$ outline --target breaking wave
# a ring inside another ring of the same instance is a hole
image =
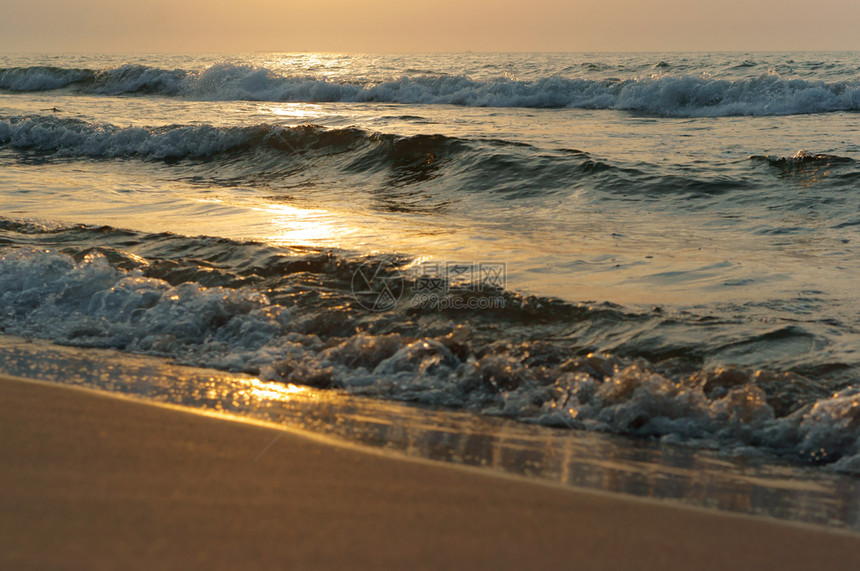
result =
[[[87,94],[118,95],[149,94],[205,100],[236,100],[298,102],[372,102],[500,107],[614,109],[668,116],[713,117],[720,116],[767,116],[860,110],[860,84],[856,81],[831,82],[783,78],[773,75],[731,80],[685,75],[627,79],[578,79],[552,76],[530,81],[503,78],[481,81],[462,75],[416,75],[381,81],[338,81],[312,76],[284,76],[266,68],[228,64],[216,64],[203,71],[159,68],[128,64],[116,68],[96,70],[39,66],[0,69],[0,89],[23,92],[68,89]]]
[[[852,158],[826,154],[818,154],[802,149],[791,156],[771,156],[755,155],[750,157],[750,160],[766,162],[773,166],[785,169],[797,168],[809,166],[824,167],[832,165],[855,165],[856,161]]]
[[[332,129],[311,125],[288,127],[264,124],[245,127],[219,127],[211,125],[173,125],[157,127],[125,127],[50,116],[0,117],[0,147],[5,145],[39,159],[135,159],[145,161],[185,162],[189,169],[202,162],[204,168],[192,173],[214,183],[249,184],[283,182],[312,163],[315,174],[329,170],[347,176],[387,173],[383,185],[392,189],[421,183],[432,188],[432,194],[488,191],[501,198],[515,198],[569,192],[582,184],[626,195],[634,180],[639,194],[675,194],[685,196],[710,196],[748,187],[748,182],[727,176],[714,179],[672,174],[657,175],[638,165],[634,168],[611,164],[582,151],[565,149],[547,151],[529,145],[497,139],[465,139],[440,135],[404,136],[365,131],[357,128]],[[432,182],[445,175],[447,183],[440,187]]]
[[[181,125],[126,127],[47,115],[27,116],[0,117],[0,148],[7,146],[34,160],[133,160],[170,163],[175,169],[172,175],[184,180],[205,180],[214,184],[258,186],[273,189],[299,184],[309,168],[314,176],[332,177],[342,182],[351,176],[354,189],[366,184],[369,176],[387,190],[412,188],[411,199],[419,200],[413,206],[389,204],[394,209],[432,210],[469,193],[480,193],[502,200],[571,193],[578,189],[595,190],[630,201],[632,193],[641,200],[660,195],[709,200],[719,195],[751,189],[750,180],[729,172],[712,178],[682,172],[663,172],[658,165],[639,163],[635,165],[614,164],[583,151],[568,149],[549,150],[501,139],[470,139],[441,135],[419,135],[405,136],[367,131],[356,128],[327,128],[314,125],[286,126],[263,124],[248,126]],[[851,158],[800,151],[792,157],[750,156],[750,161],[768,164],[789,171],[811,170],[807,168],[837,169],[841,177],[857,177],[857,162]]]
[[[353,393],[457,408],[555,426],[661,438],[676,442],[738,450],[760,449],[850,472],[860,471],[860,386],[807,377],[799,366],[774,369],[730,365],[725,352],[742,345],[752,355],[769,345],[816,338],[813,331],[800,324],[784,325],[723,324],[717,341],[706,336],[715,318],[629,309],[610,304],[573,304],[549,298],[525,297],[494,287],[468,294],[474,299],[495,299],[493,304],[464,304],[465,309],[417,306],[404,295],[385,312],[369,310],[353,292],[356,272],[367,264],[385,264],[378,275],[391,276],[409,270],[409,258],[363,258],[343,252],[280,247],[215,238],[140,233],[107,227],[41,225],[0,218],[0,330],[7,334],[43,338],[68,345],[104,347],[168,357],[187,364],[247,372],[272,380],[346,390]],[[417,285],[406,278],[395,293]]]

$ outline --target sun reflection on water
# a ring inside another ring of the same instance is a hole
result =
[[[282,119],[291,119],[300,122],[315,122],[322,121],[325,116],[330,115],[330,113],[326,113],[320,105],[308,103],[280,103],[278,104],[260,106],[260,112],[274,115]]]
[[[293,384],[287,384],[271,382],[266,382],[256,378],[247,379],[245,378],[236,378],[232,380],[235,384],[235,390],[236,398],[247,401],[257,400],[255,401],[270,400],[281,402],[286,402],[301,396],[303,401],[319,399],[319,394],[309,387],[298,386]]]
[[[269,205],[255,209],[266,213],[270,218],[269,226],[274,233],[265,237],[265,242],[320,247],[328,247],[337,248],[342,247],[345,239],[361,234],[361,229],[339,220],[332,212],[321,209],[306,209],[285,205]]]

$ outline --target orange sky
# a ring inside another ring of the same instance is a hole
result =
[[[644,51],[860,49],[860,3],[855,0],[609,0],[437,0],[429,2],[382,0],[319,0],[304,2],[281,0],[0,0],[0,51],[168,52],[309,51],[388,52],[396,51]]]

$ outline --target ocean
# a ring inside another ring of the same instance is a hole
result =
[[[579,485],[860,529],[860,254],[860,53],[433,54],[375,55],[265,53],[232,55],[1,55],[0,73],[0,371],[262,418],[427,458],[479,465]]]

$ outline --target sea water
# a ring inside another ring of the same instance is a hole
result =
[[[860,473],[860,62],[858,53],[445,54],[411,55],[281,54],[216,55],[0,55],[0,327],[5,335],[154,356],[182,364],[245,373],[266,381],[335,390],[349,397],[413,402],[441,410],[572,430],[611,433],[677,446],[770,458],[851,474]]]

